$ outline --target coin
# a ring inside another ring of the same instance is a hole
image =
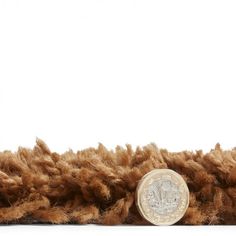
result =
[[[140,213],[146,220],[155,225],[170,225],[174,224],[180,220],[184,215],[188,207],[189,203],[189,191],[186,183],[180,174],[172,170],[168,169],[155,169],[143,176],[138,185],[136,191],[136,204],[138,209]]]

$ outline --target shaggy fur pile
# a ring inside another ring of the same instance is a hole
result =
[[[136,208],[134,199],[136,187],[143,175],[155,168],[170,168],[181,174],[186,181],[190,190],[190,204],[185,216],[177,223],[194,225],[205,224],[236,224],[236,149],[224,152],[217,143],[215,149],[205,154],[201,151],[192,152],[186,151],[175,153],[171,153],[166,150],[158,148],[153,144],[134,150],[128,145],[124,148],[118,146],[115,151],[109,151],[101,144],[96,148],[91,148],[75,153],[71,150],[61,155],[55,152],[51,152],[45,143],[38,139],[33,150],[20,147],[16,153],[8,151],[0,152],[0,223],[68,223],[85,224],[90,223],[110,225],[123,224],[149,224],[139,214]]]

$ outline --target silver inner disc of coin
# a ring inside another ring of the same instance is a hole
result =
[[[146,192],[146,197],[148,201],[149,206],[156,212],[159,214],[169,214],[175,211],[179,204],[181,196],[180,190],[178,186],[173,182],[171,180],[165,179],[163,180],[159,179],[161,180],[154,181],[148,188]]]

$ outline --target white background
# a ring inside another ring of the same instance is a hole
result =
[[[236,1],[200,0],[158,1],[118,0],[77,1],[67,0],[0,0],[0,151],[8,149],[15,151],[19,145],[33,147],[36,137],[44,139],[53,151],[63,152],[71,148],[75,151],[91,146],[97,146],[99,141],[109,148],[130,143],[135,147],[154,142],[160,147],[167,148],[171,151],[192,150],[202,149],[208,152],[218,141],[226,149],[236,146],[236,18]],[[211,233],[217,234],[233,232],[236,228],[199,228],[153,227],[149,228],[105,227],[92,226],[82,227],[7,227],[1,226],[0,233],[5,234],[23,233],[26,235],[56,232],[60,235],[66,234],[93,233],[105,235],[131,233],[142,235],[147,232],[154,234],[173,232],[179,235],[197,233]]]

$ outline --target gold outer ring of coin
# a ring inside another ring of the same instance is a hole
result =
[[[155,225],[170,225],[174,224],[180,220],[184,215],[188,207],[189,203],[189,190],[187,185],[185,181],[180,174],[170,169],[154,169],[143,176],[138,185],[136,191],[136,206],[142,217],[151,223]],[[165,178],[169,178],[173,183],[177,184],[180,190],[180,200],[174,212],[169,213],[165,214],[160,214],[152,209],[147,203],[144,196],[147,189],[153,181],[161,180],[165,180]]]

